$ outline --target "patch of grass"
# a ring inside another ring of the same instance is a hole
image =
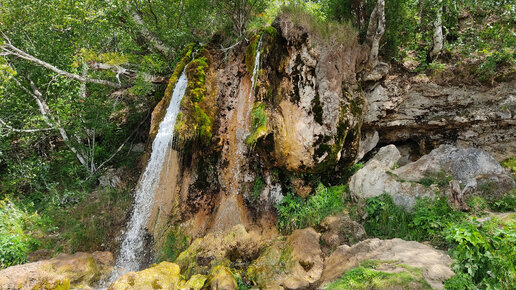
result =
[[[494,211],[503,212],[516,211],[516,189],[513,189],[508,193],[503,196],[499,199],[488,200],[489,207]]]
[[[456,211],[450,207],[445,197],[437,197],[433,200],[427,199],[422,199],[418,200],[412,212],[407,212],[404,208],[397,206],[389,195],[384,194],[377,197],[369,198],[366,202],[366,210],[368,216],[364,224],[364,227],[369,236],[373,236],[387,239],[390,238],[401,238],[406,240],[425,241],[431,241],[435,246],[444,247],[446,244],[442,232],[450,223],[462,220],[465,216],[462,212]]]
[[[342,201],[342,195],[348,190],[347,186],[336,186],[328,188],[321,184],[320,183],[316,189],[316,195],[307,197],[305,200],[299,196],[290,193],[276,206],[278,213],[278,227],[282,232],[287,233],[297,229],[317,225],[327,216],[341,212],[344,208],[344,205]]]
[[[390,262],[374,261],[364,261],[361,265],[348,271],[339,279],[329,285],[326,289],[408,289],[432,289],[422,275],[421,270],[416,268],[410,267],[405,265],[392,263],[392,265],[405,270],[394,273],[383,272],[375,269],[381,264]]]
[[[302,5],[289,5],[282,8],[281,14],[289,17],[296,24],[308,30],[312,35],[321,39],[324,43],[348,45],[352,44],[356,39],[358,35],[357,31],[352,26],[350,23],[340,23],[336,21],[328,20],[308,12]]]
[[[420,179],[417,183],[421,184],[427,187],[429,187],[434,184],[436,184],[439,188],[443,188],[446,187],[453,178],[453,176],[441,170],[441,171],[434,173],[428,173],[424,178]]]

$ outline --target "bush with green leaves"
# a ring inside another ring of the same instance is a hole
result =
[[[36,214],[30,214],[26,211],[18,207],[8,199],[0,200],[0,269],[2,269],[14,265],[25,263],[27,260],[27,255],[30,250],[34,240],[31,236],[31,228],[38,222],[39,216]]]
[[[327,188],[321,182],[316,189],[316,194],[305,199],[297,195],[290,193],[276,206],[278,214],[278,228],[283,232],[287,233],[297,229],[317,225],[327,216],[341,212],[344,208],[344,205],[342,201],[342,195],[349,189],[345,186],[335,186]]]
[[[445,236],[447,240],[452,246],[450,253],[454,259],[453,270],[459,274],[446,282],[446,287],[450,289],[456,289],[473,284],[477,287],[483,289],[512,289],[516,283],[516,270],[515,266],[516,256],[516,224],[514,219],[506,223],[501,223],[495,219],[484,223],[464,221],[465,222],[455,224],[445,230]],[[466,287],[470,289],[473,287]]]

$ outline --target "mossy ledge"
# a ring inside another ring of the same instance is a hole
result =
[[[177,64],[175,68],[173,73],[170,78],[162,100],[157,104],[153,113],[152,118],[151,126],[149,135],[151,140],[153,140],[157,133],[159,128],[159,125],[163,120],[166,113],[166,109],[170,103],[173,91],[176,84],[178,80],[186,66],[192,58],[192,54],[197,48],[198,44],[192,43],[187,45],[182,55],[183,55]]]
[[[213,126],[218,107],[213,105],[216,103],[216,81],[213,77],[214,73],[211,66],[213,62],[210,51],[204,47],[200,52],[198,57],[189,63],[186,67],[186,71],[188,83],[185,95],[181,102],[181,110],[177,117],[175,128],[175,135],[180,146],[184,146],[187,144],[198,143],[202,145],[210,145],[213,134],[214,126]]]
[[[255,103],[251,112],[251,133],[247,136],[246,141],[247,146],[254,147],[256,143],[259,139],[267,134],[267,119],[268,117],[265,105],[266,103],[260,102]]]

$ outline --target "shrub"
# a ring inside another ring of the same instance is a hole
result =
[[[336,186],[328,188],[321,184],[319,184],[316,190],[316,194],[304,200],[299,196],[290,193],[276,206],[278,213],[278,226],[281,231],[287,233],[297,229],[317,225],[326,217],[330,215],[335,214],[343,210],[344,206],[342,200],[342,194],[347,190],[347,186]]]
[[[455,261],[453,265],[454,271],[460,275],[447,283],[446,286],[451,289],[457,285],[470,283],[469,279],[480,288],[495,289],[509,289],[516,285],[516,270],[514,261],[516,261],[516,224],[513,220],[505,224],[501,224],[495,220],[483,223],[471,222],[464,222],[453,225],[445,231],[446,239],[454,246],[450,252]],[[470,276],[470,278],[465,277],[465,275]]]
[[[25,263],[27,259],[27,255],[34,241],[30,231],[34,224],[38,221],[39,217],[36,213],[32,215],[19,208],[13,203],[7,199],[3,200],[0,200],[0,269],[2,269],[14,265]]]

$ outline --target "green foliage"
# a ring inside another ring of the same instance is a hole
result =
[[[266,135],[267,131],[267,114],[266,110],[265,103],[261,102],[256,102],[253,106],[251,113],[251,131],[250,135],[246,137],[246,144],[252,147],[255,145],[258,139]]]
[[[453,265],[454,271],[460,275],[446,284],[447,287],[452,289],[458,285],[464,284],[469,285],[472,281],[477,287],[491,289],[509,289],[516,284],[516,270],[514,261],[516,261],[516,224],[513,219],[507,223],[500,223],[495,220],[483,223],[471,222],[467,222],[457,223],[445,230],[446,239],[454,246],[451,251],[451,255],[455,260]],[[471,280],[465,277],[465,275],[471,276]]]
[[[425,241],[430,241],[437,246],[444,246],[445,243],[442,232],[449,224],[460,220],[464,217],[463,213],[453,210],[448,204],[446,197],[437,197],[433,200],[427,199],[419,199],[416,204],[412,212],[408,212],[403,208],[395,205],[390,195],[384,194],[377,197],[369,198],[366,202],[366,211],[368,215],[367,219],[364,224],[365,231],[370,235],[382,238],[401,238],[406,240]]]
[[[181,232],[181,230],[178,226],[170,231],[167,235],[166,241],[162,247],[157,259],[157,262],[167,261],[174,262],[182,251],[183,251],[188,247],[189,243],[189,238]]]
[[[58,252],[62,252],[69,253],[79,251],[84,251],[91,252],[108,248],[112,250],[115,245],[109,243],[114,241],[115,236],[125,223],[125,215],[130,208],[131,204],[131,195],[127,192],[122,190],[108,189],[101,189],[87,196],[83,197],[81,201],[69,203],[45,203],[45,208],[41,215],[45,217],[47,225],[43,232],[46,233],[37,239],[41,242],[40,247],[49,249]]]
[[[390,262],[374,261],[364,261],[361,265],[348,271],[340,278],[325,288],[328,289],[408,289],[412,289],[416,284],[418,289],[432,289],[430,285],[425,281],[420,269],[415,268],[400,264]],[[384,263],[392,264],[402,269],[403,270],[392,273],[384,272],[374,269]]]
[[[516,189],[512,189],[510,192],[504,195],[499,199],[492,199],[488,200],[488,202],[490,209],[501,212],[512,212],[516,211]]]
[[[327,216],[341,212],[344,207],[342,200],[342,194],[349,189],[345,186],[336,186],[328,188],[321,184],[319,184],[316,189],[316,195],[307,197],[305,201],[299,196],[290,193],[276,206],[278,213],[278,228],[283,232],[287,233],[297,229],[317,225]]]
[[[26,263],[27,255],[35,241],[34,240],[31,235],[33,229],[40,220],[39,214],[30,214],[25,210],[21,209],[9,200],[5,199],[0,201],[0,269],[19,264]]]
[[[294,23],[306,29],[316,38],[326,44],[337,45],[341,44],[345,46],[353,43],[356,39],[357,33],[350,23],[345,22],[343,23],[326,19],[324,14],[310,13],[303,5],[298,5],[294,4],[289,5],[282,8],[281,14],[285,15],[291,18]]]
[[[250,198],[252,204],[256,205],[259,201],[261,193],[266,184],[265,183],[263,179],[259,176],[257,176],[254,182],[253,187],[251,191]]]
[[[516,178],[516,158],[512,157],[514,158],[509,158],[503,161],[502,164],[505,168],[507,168],[511,171],[514,176],[515,180]]]

